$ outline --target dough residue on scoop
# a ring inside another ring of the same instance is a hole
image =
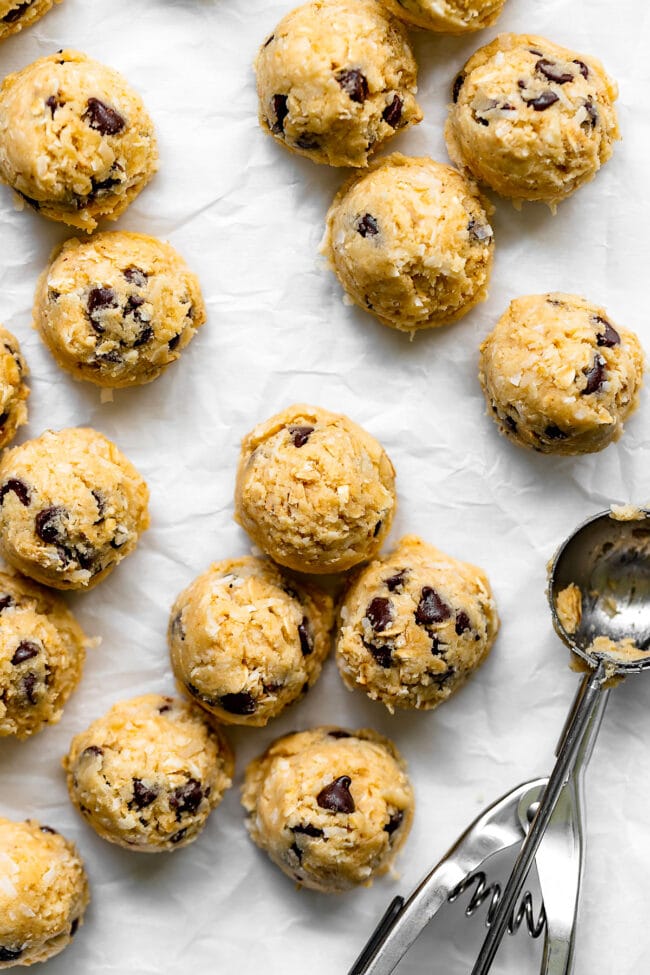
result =
[[[633,504],[620,505],[612,504],[610,507],[610,518],[619,521],[633,521],[646,519],[649,516],[647,511]]]
[[[559,592],[556,598],[556,610],[558,618],[563,628],[569,635],[573,635],[577,630],[580,624],[582,617],[582,595],[580,589],[575,583],[572,583],[564,589]]]

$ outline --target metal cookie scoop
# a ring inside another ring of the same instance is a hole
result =
[[[619,520],[609,510],[590,518],[560,547],[550,567],[548,592],[555,629],[569,648],[586,662],[591,669],[582,682],[566,725],[556,763],[502,895],[501,901],[471,975],[487,975],[490,969],[533,860],[567,781],[574,771],[577,759],[595,714],[603,705],[604,684],[613,676],[637,673],[650,668],[650,520],[646,511],[631,512],[629,520]],[[563,603],[573,606],[573,612],[562,611]]]

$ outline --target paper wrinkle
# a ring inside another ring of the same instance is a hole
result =
[[[328,206],[347,174],[291,156],[259,131],[252,61],[258,46],[292,4],[287,0],[175,0],[122,0],[65,0],[35,27],[1,44],[0,75],[64,46],[75,47],[120,70],[142,95],[158,129],[161,170],[116,226],[169,239],[200,277],[210,317],[179,362],[149,387],[116,391],[113,403],[100,403],[100,391],[59,371],[30,325],[34,286],[53,246],[72,234],[27,209],[19,213],[9,190],[0,190],[0,320],[19,337],[31,371],[30,422],[19,441],[51,427],[91,424],[113,439],[148,479],[153,523],[138,549],[95,592],[68,598],[90,636],[102,636],[102,646],[90,649],[83,679],[60,723],[27,742],[0,741],[0,816],[39,818],[77,841],[89,868],[93,903],[72,947],[42,969],[50,975],[211,975],[215,972],[280,975],[346,973],[392,896],[409,892],[483,807],[521,782],[547,773],[578,681],[552,628],[545,594],[547,562],[566,535],[590,514],[616,504],[648,501],[648,393],[620,442],[597,456],[558,459],[527,453],[501,439],[487,414],[476,376],[479,344],[513,297],[546,291],[576,291],[603,305],[614,321],[635,329],[650,350],[650,329],[642,287],[648,278],[645,207],[650,139],[646,61],[650,20],[642,0],[617,5],[614,31],[609,0],[508,1],[498,27],[463,39],[413,34],[425,120],[387,148],[447,161],[442,133],[451,82],[471,51],[503,30],[532,32],[600,58],[621,84],[621,142],[597,179],[551,213],[543,206],[514,207],[492,195],[496,256],[489,299],[457,324],[407,340],[347,304],[318,250]],[[108,845],[83,824],[68,801],[60,761],[72,737],[121,698],[154,691],[174,693],[165,637],[169,609],[176,595],[213,561],[249,553],[251,543],[232,520],[232,497],[240,438],[257,423],[297,400],[344,412],[382,441],[397,469],[399,505],[391,540],[412,531],[452,555],[485,567],[495,592],[503,627],[490,659],[458,695],[434,713],[389,713],[360,693],[345,691],[332,659],[307,699],[266,728],[230,732],[237,753],[236,782],[196,843],[172,855],[140,856]],[[238,796],[245,764],[279,734],[321,723],[374,728],[394,738],[409,763],[418,801],[413,832],[396,865],[399,876],[335,899],[297,889],[248,840]],[[587,778],[588,845],[575,975],[638,975],[650,963],[650,932],[643,909],[650,857],[645,837],[650,757],[645,745],[650,684],[631,677],[612,696]],[[485,928],[450,906],[400,967],[399,975],[455,975],[469,970]],[[537,972],[541,948],[522,936],[507,939],[494,975]]]

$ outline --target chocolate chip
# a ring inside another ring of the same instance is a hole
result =
[[[356,806],[353,798],[349,790],[351,783],[351,778],[348,776],[342,776],[337,778],[319,792],[317,799],[317,804],[322,808],[337,813],[352,814],[355,810]]]
[[[47,834],[58,835],[58,831],[52,828],[47,825],[40,825],[40,827],[39,827],[41,831],[42,832]]]
[[[23,948],[13,949],[0,945],[0,962],[7,962],[19,959],[23,953]],[[4,21],[8,20],[6,16],[3,20]]]
[[[179,334],[174,336],[170,339],[168,343],[168,347],[170,351],[174,351],[179,344],[181,338],[181,334]]]
[[[131,315],[138,321],[142,320],[138,310],[144,303],[144,298],[137,295],[130,295],[124,306],[123,313],[124,317],[127,317]]]
[[[550,81],[558,84],[563,85],[574,80],[575,75],[571,72],[563,71],[560,65],[555,62],[542,58],[536,64],[534,68]]]
[[[608,321],[600,316],[594,316],[593,319],[597,325],[603,326],[601,330],[597,333],[597,346],[611,348],[620,344],[621,340],[619,334]]]
[[[455,669],[451,666],[448,670],[443,673],[439,674],[438,673],[429,675],[431,678],[433,683],[438,685],[438,687],[442,687],[455,673]]]
[[[51,115],[53,117],[59,105],[57,97],[52,95],[47,98],[45,102],[46,106],[50,109]]]
[[[297,859],[299,863],[302,863],[302,852],[295,841],[289,848],[289,852],[294,854]]]
[[[173,834],[170,838],[170,843],[176,844],[180,842],[185,836],[187,832],[187,828],[182,828],[182,829]]]
[[[465,80],[465,76],[462,72],[461,74],[457,75],[454,81],[452,89],[452,96],[453,102],[455,105],[458,101],[459,95]]]
[[[274,39],[276,35],[272,34],[268,38],[263,45],[263,48],[267,48]]]
[[[446,645],[441,643],[437,636],[431,635],[431,652],[433,656],[444,656]]]
[[[375,632],[383,632],[392,622],[394,617],[392,604],[391,600],[385,597],[374,597],[367,608],[365,615]]]
[[[347,732],[342,730],[336,729],[328,732],[328,736],[337,739],[342,739],[354,737],[354,736]]]
[[[82,120],[88,123],[90,127],[98,131],[103,135],[116,135],[123,131],[126,126],[126,121],[115,109],[96,98],[92,97],[88,99],[86,110],[82,116]]]
[[[518,428],[516,421],[509,415],[504,415],[504,421],[505,425],[509,428],[511,432],[516,433]]]
[[[78,929],[79,925],[79,918],[75,918],[71,923],[70,930],[70,937],[74,937]]]
[[[395,592],[402,589],[404,583],[407,570],[403,569],[392,576],[384,580],[384,584],[386,585],[390,592]]]
[[[308,441],[315,428],[313,426],[305,425],[288,426],[288,431],[294,446],[300,448],[305,445]]]
[[[8,412],[4,412],[0,414],[0,427],[4,426],[4,425],[7,421],[9,418],[9,414]]]
[[[87,300],[87,309],[90,320],[94,330],[100,334],[106,330],[101,322],[101,312],[108,308],[113,308],[118,306],[118,302],[116,294],[111,288],[103,287],[97,287],[90,290]]]
[[[24,640],[20,642],[11,659],[11,664],[15,666],[33,658],[38,655],[40,651],[40,647],[32,641]]]
[[[97,757],[103,756],[104,752],[102,748],[95,745],[91,745],[84,749],[82,753],[81,758],[90,756]]]
[[[425,626],[446,621],[451,615],[451,610],[443,601],[435,590],[430,587],[423,587],[421,591],[421,595],[415,615],[416,623]]]
[[[271,125],[271,131],[275,134],[282,134],[284,131],[284,122],[289,112],[288,105],[288,95],[275,94],[272,99],[272,104],[275,120]]]
[[[298,631],[302,655],[305,657],[311,655],[314,649],[314,643],[309,624],[309,619],[305,616],[298,627]]]
[[[548,90],[535,97],[527,99],[522,97],[525,103],[538,112],[545,111],[557,102],[559,101],[559,96],[555,93],[549,90]]]
[[[587,379],[586,387],[581,391],[581,395],[586,395],[594,393],[601,389],[606,379],[606,363],[604,359],[600,354],[596,354],[591,366],[584,369],[583,372]]]
[[[191,778],[188,782],[183,785],[176,788],[171,795],[169,801],[170,807],[176,811],[178,817],[184,813],[195,813],[203,800],[203,792],[201,784],[198,780]]]
[[[145,786],[141,779],[137,778],[133,778],[132,782],[133,788],[133,804],[139,809],[145,808],[154,802],[158,794],[158,790],[154,788],[149,788]]]
[[[219,702],[222,708],[229,713],[241,715],[247,715],[255,713],[257,707],[256,702],[252,695],[248,692],[243,692],[231,693],[223,695],[219,698]]]
[[[2,23],[7,23],[11,24],[17,22],[27,11],[33,4],[34,0],[27,0],[10,11],[0,19]]]
[[[597,125],[599,117],[597,109],[593,102],[592,98],[588,97],[584,102],[584,106],[589,118],[582,123],[582,127],[590,126],[593,129]]]
[[[28,196],[19,190],[15,190],[16,193],[31,207],[35,210],[39,211],[41,207],[41,203],[38,201]]]
[[[575,64],[579,67],[580,72],[585,79],[587,79],[589,75],[589,69],[587,65],[582,61],[578,59],[574,59],[573,62]]]
[[[4,501],[5,497],[9,492],[13,492],[23,506],[29,506],[31,502],[31,496],[29,488],[22,480],[15,478],[10,478],[4,483],[0,489],[0,506]]]
[[[310,824],[302,824],[297,826],[291,827],[291,831],[295,834],[301,834],[316,838],[324,837],[324,830]]]
[[[35,688],[38,680],[36,674],[30,672],[21,679],[20,686],[24,695],[32,706],[37,705],[37,699],[34,693]]]
[[[401,98],[396,94],[390,104],[386,106],[382,113],[382,117],[387,124],[393,128],[397,128],[401,120],[403,104]]]
[[[4,594],[0,596],[0,613],[14,604],[14,600],[12,596],[8,594]]]
[[[35,531],[37,536],[46,544],[60,544],[66,541],[67,537],[61,523],[64,518],[68,518],[66,509],[60,506],[53,506],[39,511],[35,518]]]
[[[543,52],[539,50],[535,49],[529,49],[530,53],[539,57],[543,57]]]
[[[164,703],[158,707],[157,711],[161,714],[166,713],[172,710],[173,704],[173,698],[169,697],[162,698]]]
[[[549,424],[544,431],[544,435],[549,439],[554,440],[558,440],[567,439],[569,435],[562,430],[557,425],[553,424]]]
[[[401,826],[404,818],[404,814],[403,810],[398,810],[391,815],[388,822],[384,827],[384,831],[391,835]]]
[[[455,631],[457,635],[461,635],[472,627],[468,614],[462,610],[456,614]]]
[[[375,217],[368,213],[358,218],[354,225],[356,232],[364,238],[371,236],[375,236],[379,234],[379,230],[378,223]]]
[[[102,362],[111,363],[119,363],[122,361],[122,357],[118,350],[111,350],[110,351],[97,354],[96,359]]]
[[[308,132],[304,132],[295,140],[294,145],[299,148],[306,150],[313,150],[319,148],[321,143],[319,136]]]
[[[81,197],[78,201],[78,208],[83,209],[90,202],[97,197],[103,195],[122,183],[124,180],[116,176],[109,176],[100,181],[94,177],[91,180],[92,189],[90,194],[86,198]]]
[[[375,646],[368,643],[368,649],[379,666],[386,670],[391,667],[393,662],[392,660],[393,648],[388,645]]]
[[[141,268],[131,265],[123,270],[123,275],[127,281],[137,287],[143,287],[147,284],[148,276]]]
[[[147,323],[143,327],[140,333],[133,343],[133,348],[138,348],[150,341],[154,335],[153,327]]]
[[[373,537],[375,537],[376,538],[379,534],[381,530],[383,524],[382,520],[379,520],[376,524],[374,529],[373,532]]]
[[[351,101],[362,104],[368,96],[369,93],[367,79],[359,69],[343,69],[336,72],[335,77],[338,83],[343,90],[349,97]]]
[[[106,509],[106,504],[105,500],[103,496],[99,491],[95,489],[91,489],[91,493],[96,503],[98,511],[99,516],[99,520],[102,520]]]

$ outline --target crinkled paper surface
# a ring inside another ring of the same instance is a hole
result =
[[[0,46],[1,75],[66,45],[76,47],[122,71],[143,96],[159,130],[161,171],[118,225],[169,239],[200,275],[210,317],[180,362],[151,386],[116,392],[114,402],[102,405],[95,387],[75,383],[56,367],[29,326],[33,289],[52,246],[68,234],[31,212],[17,212],[9,190],[0,191],[0,320],[19,336],[31,368],[30,425],[20,436],[36,436],[45,428],[89,423],[114,439],[145,475],[152,491],[152,526],[134,555],[94,592],[71,600],[88,632],[102,638],[59,725],[24,743],[0,741],[0,814],[17,818],[34,816],[75,838],[87,862],[94,894],[86,923],[70,949],[40,970],[50,975],[208,975],[229,971],[241,975],[344,975],[390,898],[410,890],[486,803],[525,779],[546,773],[578,680],[551,626],[545,595],[545,564],[560,541],[584,518],[611,503],[650,500],[649,405],[645,396],[622,441],[599,455],[577,459],[537,456],[505,443],[487,417],[476,377],[478,343],[514,296],[548,290],[577,291],[606,306],[613,319],[637,330],[650,350],[647,177],[650,16],[645,0],[509,0],[498,28],[537,33],[601,58],[619,82],[622,142],[601,174],[552,215],[544,206],[526,205],[520,213],[499,199],[494,219],[497,254],[489,301],[453,327],[407,340],[343,303],[338,285],[317,254],[326,208],[345,174],[289,155],[258,130],[252,61],[258,45],[290,6],[281,0],[66,0],[36,26]],[[68,802],[60,761],[71,737],[121,697],[173,688],[164,635],[172,598],[210,561],[246,553],[250,544],[232,520],[232,495],[239,439],[257,422],[297,399],[345,412],[382,440],[397,468],[400,507],[392,538],[414,531],[441,548],[488,569],[504,624],[491,658],[459,695],[434,713],[388,715],[381,706],[343,688],[332,660],[308,698],[267,729],[237,731],[238,780],[196,844],[173,855],[141,856],[110,847],[82,823]],[[335,899],[297,890],[249,842],[237,796],[245,763],[277,734],[321,722],[374,727],[393,737],[408,759],[419,802],[413,833],[398,863],[400,876]],[[647,922],[650,679],[641,676],[614,690],[587,780],[588,849],[575,975],[638,975],[650,965],[650,927]],[[463,39],[415,36],[424,123],[393,141],[393,148],[446,160],[442,132],[450,81],[471,51],[497,31]],[[465,920],[460,905],[447,909],[399,969],[404,975],[466,975],[483,933],[479,919]],[[540,949],[521,934],[506,943],[493,972],[519,975],[538,972]]]

